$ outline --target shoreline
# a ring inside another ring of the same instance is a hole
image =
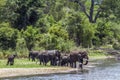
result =
[[[36,75],[41,76],[42,76],[54,74],[64,74],[73,73],[81,70],[77,68],[63,67],[58,67],[52,68],[54,67],[50,68],[0,68],[0,79],[11,78],[19,77],[32,76],[38,76]],[[98,60],[101,59],[113,58],[115,57],[109,57],[105,56],[107,57],[98,57],[94,58],[96,57],[92,58],[90,56],[90,60],[87,66],[86,64],[83,68],[83,70],[88,70],[92,67],[91,64],[92,66],[92,61],[94,61],[98,59]]]
[[[37,76],[37,75],[41,76],[55,74],[65,74],[77,71],[77,68],[62,67],[60,68],[1,68],[0,71],[0,79],[11,78],[19,77],[30,76]]]

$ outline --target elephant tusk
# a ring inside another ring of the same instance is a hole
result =
[[[90,61],[88,59],[84,59],[86,61]]]

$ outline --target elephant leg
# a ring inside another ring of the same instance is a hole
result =
[[[34,56],[33,61],[35,61],[35,57]]]
[[[13,60],[13,66],[14,64],[14,58]]]
[[[52,61],[52,65],[54,66],[55,65],[54,58]]]
[[[76,62],[74,62],[74,68],[76,68]]]
[[[40,66],[41,64],[41,60],[39,59],[40,64],[39,62]]]
[[[40,60],[40,64],[41,66],[41,62]]]
[[[52,60],[52,64],[54,67],[54,60]]]
[[[79,64],[80,68],[83,69],[83,65],[81,64]]]
[[[13,61],[10,61],[10,65],[13,65]]]
[[[9,60],[8,60],[6,65],[9,65]]]
[[[82,70],[83,68],[83,59],[81,62],[80,68],[81,67]]]
[[[44,64],[46,67],[47,62],[45,60]]]
[[[35,61],[35,57],[32,57],[32,61]]]
[[[70,63],[70,67],[72,67],[72,63]]]
[[[52,63],[52,60],[50,60],[50,65],[54,65]]]
[[[34,58],[32,56],[32,61],[34,61]]]
[[[55,60],[54,61],[54,66],[58,65],[57,64]]]
[[[46,64],[44,60],[43,63],[44,66]]]
[[[67,65],[68,67],[68,62],[66,63]]]
[[[71,62],[70,65],[73,69],[73,62]]]

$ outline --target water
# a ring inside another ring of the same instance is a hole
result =
[[[97,63],[92,65],[93,66],[93,65],[97,67],[91,67],[89,70],[90,71],[82,72],[82,73],[77,71],[77,72],[72,73],[68,74],[55,74],[57,75],[53,74],[44,76],[38,76],[24,77],[20,77],[9,79],[3,79],[6,80],[120,80],[120,61],[116,61],[115,59],[108,59],[104,60],[98,60],[92,63]]]

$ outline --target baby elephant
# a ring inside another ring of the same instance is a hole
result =
[[[70,63],[70,56],[68,55],[63,55],[61,59],[60,64],[62,66],[68,66],[68,63]]]
[[[11,54],[8,58],[7,65],[14,65],[14,58],[18,55],[14,54],[12,56]]]

